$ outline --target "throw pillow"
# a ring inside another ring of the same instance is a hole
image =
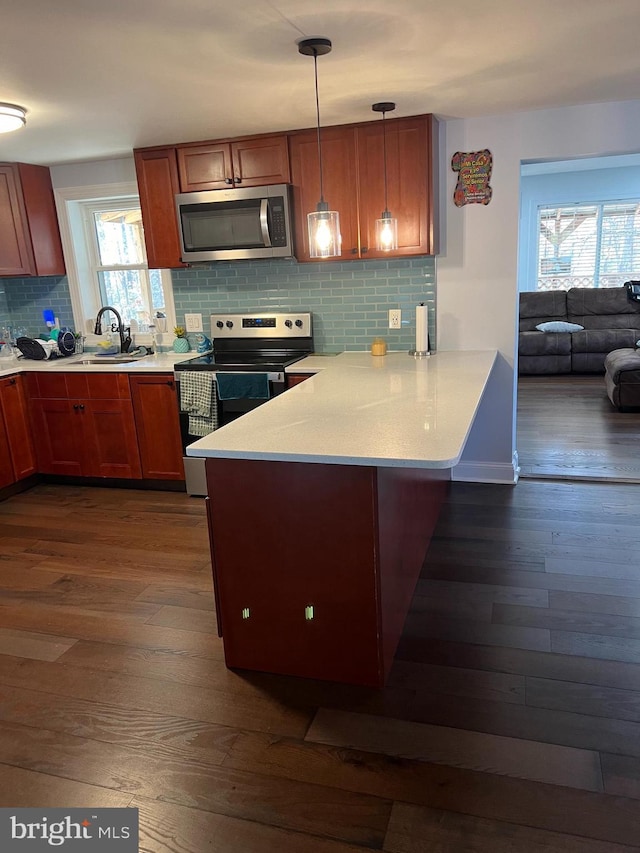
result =
[[[576,332],[584,329],[583,325],[562,321],[551,321],[536,325],[536,329],[543,332]]]

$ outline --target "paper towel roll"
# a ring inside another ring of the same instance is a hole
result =
[[[429,352],[428,321],[428,307],[422,303],[416,307],[416,343],[415,348],[416,352]]]

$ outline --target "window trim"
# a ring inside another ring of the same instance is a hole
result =
[[[100,305],[95,298],[99,288],[83,289],[81,283],[89,267],[88,249],[84,221],[84,205],[95,205],[101,202],[116,203],[120,199],[140,198],[137,182],[126,182],[59,188],[54,190],[54,195],[66,268],[75,329],[86,335],[93,333],[94,320]],[[161,270],[167,301],[167,328],[172,329],[175,324],[175,306],[170,270]],[[136,333],[138,342],[146,344],[151,343],[151,335]],[[79,246],[73,235],[82,233],[82,246]]]

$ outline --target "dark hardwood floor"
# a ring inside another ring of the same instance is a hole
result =
[[[627,482],[640,482],[640,412],[619,412],[610,402],[606,394],[603,375],[521,376],[518,381],[517,446],[522,477],[600,480]]]
[[[382,691],[226,670],[215,626],[203,501],[183,494],[44,485],[0,503],[0,806],[131,806],[140,809],[141,850],[150,853],[352,853],[369,849],[400,853],[622,853],[640,846],[640,493],[636,485],[522,480],[517,487],[452,483],[419,583],[387,688]]]

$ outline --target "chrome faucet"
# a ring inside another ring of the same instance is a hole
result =
[[[117,319],[117,327],[114,328],[115,324],[111,323],[111,332],[118,332],[120,340],[120,353],[126,353],[131,345],[130,327],[124,328],[122,319],[118,311],[111,306],[104,306],[98,312],[95,325],[94,334],[101,335],[102,331],[101,319],[103,314],[108,311],[111,311]]]

